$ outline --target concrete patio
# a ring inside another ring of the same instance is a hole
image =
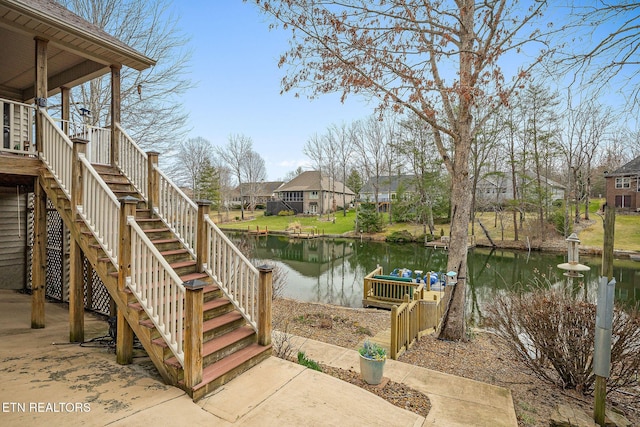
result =
[[[8,291],[0,291],[0,379],[0,426],[61,425],[172,425],[259,426],[270,425],[347,426],[351,425],[394,426],[518,426],[510,392],[506,389],[389,360],[384,375],[421,391],[429,396],[433,408],[426,418],[397,407],[362,389],[332,377],[274,357],[270,358],[196,403],[180,389],[164,384],[147,358],[140,352],[132,365],[119,366],[111,349],[90,340],[108,334],[108,323],[90,314],[85,315],[86,344],[68,344],[68,313],[64,304],[46,303],[47,328],[37,330],[30,329],[30,296]],[[309,357],[322,363],[346,369],[357,369],[358,355],[356,351],[296,337],[295,341]]]

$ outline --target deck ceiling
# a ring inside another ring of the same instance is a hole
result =
[[[47,63],[49,96],[59,92],[61,86],[72,87],[109,72],[111,65],[126,66],[140,70],[147,68],[156,63],[96,27],[48,0],[0,0],[0,71],[0,97],[22,102],[31,103],[34,97],[35,65],[35,37],[48,40]]]

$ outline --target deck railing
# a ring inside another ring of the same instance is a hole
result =
[[[50,172],[61,189],[70,200],[71,196],[73,161],[74,163],[73,147],[72,142],[54,122],[52,118],[43,110],[38,113],[42,114],[43,120],[42,133],[43,131],[42,143],[43,147],[38,147],[41,159],[47,167]]]
[[[204,220],[207,245],[205,249],[204,269],[216,282],[220,288],[252,327],[258,332],[258,288],[259,272],[231,241],[219,229],[207,215]]]
[[[197,205],[180,190],[155,164],[154,169],[158,176],[158,200],[157,207],[154,206],[155,211],[160,217],[181,241],[194,257],[195,256],[197,223]]]
[[[131,273],[127,285],[136,296],[139,302],[180,364],[184,367],[183,329],[185,288],[179,277],[145,234],[133,217],[129,217],[127,221],[132,230],[131,237]]]
[[[2,126],[2,141],[0,144],[0,151],[16,154],[25,155],[36,155],[36,150],[33,135],[35,109],[32,105],[6,100],[0,98],[0,118]]]
[[[79,157],[82,169],[82,205],[77,207],[78,212],[84,220],[86,224],[91,230],[94,236],[107,255],[116,266],[117,266],[119,226],[119,219],[120,203],[115,195],[95,170],[89,161],[84,155],[80,154]]]
[[[70,139],[82,139],[87,141],[86,158],[93,164],[110,164],[111,152],[111,140],[110,142],[111,133],[110,129],[71,121],[55,119],[55,120]]]
[[[147,155],[117,123],[120,136],[119,143],[119,153],[117,165],[122,172],[129,180],[138,192],[147,200],[148,196],[147,192],[148,188],[148,176],[149,176]]]

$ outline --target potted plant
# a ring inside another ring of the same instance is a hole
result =
[[[386,350],[375,343],[370,342],[369,340],[365,340],[362,347],[359,349],[360,357],[360,369],[362,378],[367,384],[376,385],[380,383],[382,378],[384,366],[386,359]]]

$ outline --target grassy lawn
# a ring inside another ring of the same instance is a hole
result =
[[[346,218],[341,211],[334,215],[318,217],[314,216],[305,217],[299,216],[264,216],[263,211],[245,212],[245,221],[234,220],[241,217],[240,211],[233,211],[220,213],[213,211],[210,216],[220,226],[226,229],[234,229],[240,231],[253,230],[257,227],[262,230],[266,228],[273,231],[282,231],[298,227],[303,232],[340,235],[354,230],[355,218],[355,211],[351,210],[347,212]],[[616,215],[615,249],[640,251],[640,216],[634,215]],[[601,248],[603,243],[603,234],[602,219],[596,213],[604,201],[600,199],[593,199],[590,204],[591,219],[596,222],[582,230],[579,234],[581,245]],[[484,225],[495,241],[500,241],[503,235],[505,240],[513,240],[514,236],[512,218],[510,214],[503,214],[502,219],[503,231],[499,216],[496,222],[495,214],[490,212],[480,213],[476,216]],[[406,230],[416,236],[423,234],[423,226],[414,224],[400,223],[388,224],[388,216],[385,215],[385,235],[397,231]],[[449,224],[435,224],[436,236],[440,237],[441,229],[445,236],[449,234]],[[479,237],[484,237],[484,233],[476,221],[475,234]],[[535,219],[535,214],[529,214],[527,220]]]
[[[616,215],[614,238],[614,249],[623,250],[631,250],[640,251],[640,216],[634,215]],[[579,233],[579,237],[582,245],[591,246],[602,247],[603,243],[604,232],[602,219],[596,215],[592,215],[592,219],[596,221],[594,224],[586,228]]]
[[[253,230],[257,227],[262,230],[266,228],[275,231],[282,231],[296,227],[300,227],[301,232],[314,232],[326,234],[343,234],[350,231],[353,231],[355,222],[355,211],[348,211],[346,217],[340,212],[334,215],[332,214],[327,218],[326,214],[321,217],[313,216],[264,216],[264,211],[256,211],[253,213],[249,212],[245,212],[245,218],[251,218],[244,221],[226,222],[219,221],[218,212],[211,213],[210,217],[221,227],[227,229],[235,229],[243,232],[249,228]],[[229,215],[230,218],[240,218],[240,211],[232,211]],[[221,216],[223,220],[227,217],[224,211]]]

